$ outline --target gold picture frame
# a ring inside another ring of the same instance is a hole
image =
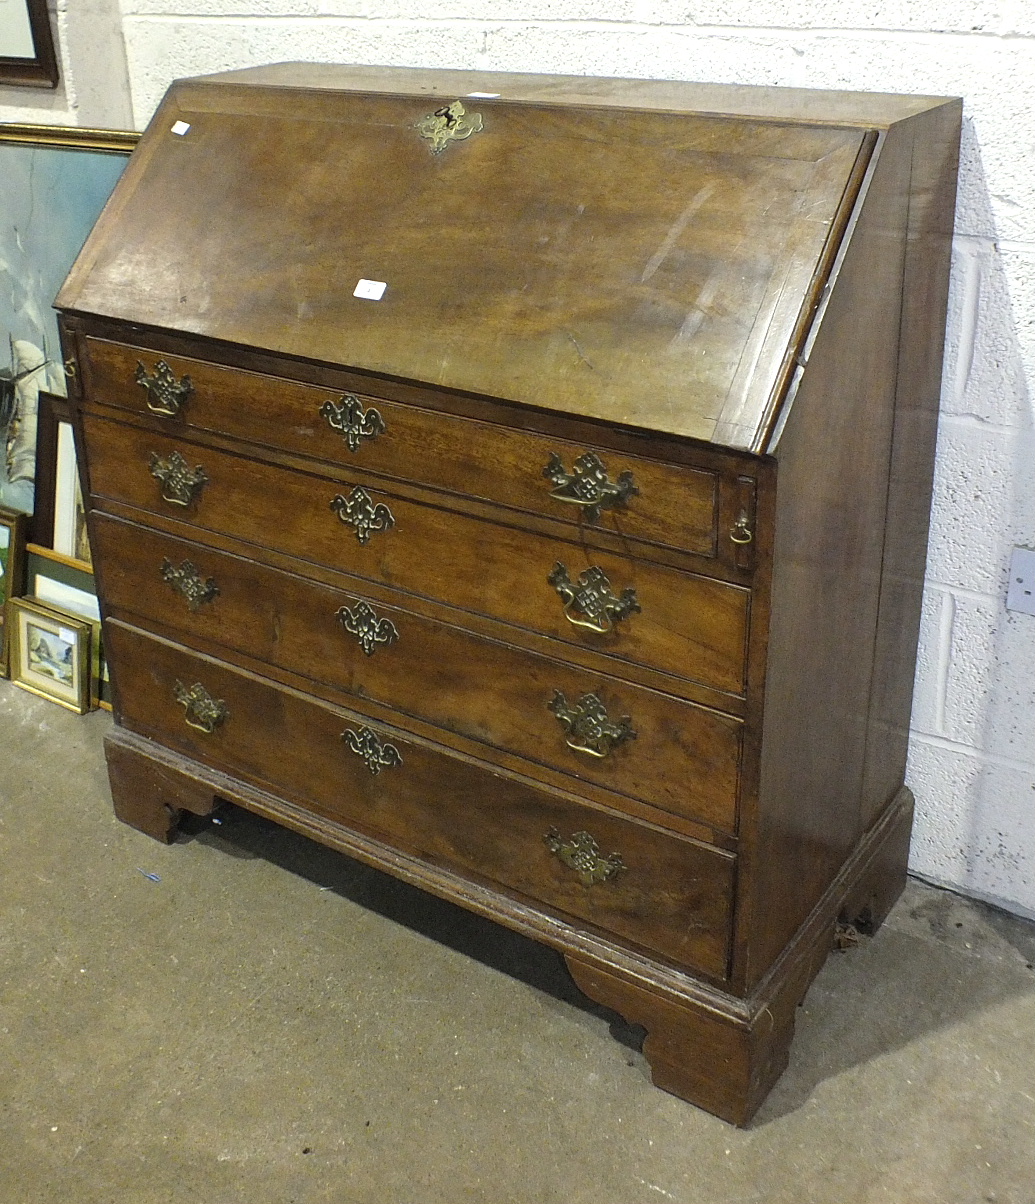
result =
[[[110,711],[110,681],[103,647],[102,626],[94,579],[81,563],[49,548],[28,542],[25,550],[23,594],[53,611],[92,623],[91,664],[90,685],[93,704]]]
[[[86,238],[108,200],[140,136],[133,132],[0,122],[0,257],[12,284],[0,298],[0,505],[32,514],[35,509],[36,416],[41,392],[63,397],[67,391],[60,337],[52,302]],[[53,498],[39,499],[53,512]]]
[[[92,708],[94,694],[91,688],[93,623],[42,605],[32,598],[12,599],[7,605],[10,645],[10,677],[13,684],[81,715]]]

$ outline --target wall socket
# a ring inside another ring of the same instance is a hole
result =
[[[1011,558],[1006,606],[1008,610],[1035,615],[1035,551],[1022,548],[1015,548]]]

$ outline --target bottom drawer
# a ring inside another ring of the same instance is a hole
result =
[[[204,763],[299,802],[312,811],[381,838],[432,863],[485,879],[718,979],[726,976],[735,860],[734,856],[579,803],[560,794],[522,782],[429,744],[119,623],[107,624],[106,643],[123,725]]]

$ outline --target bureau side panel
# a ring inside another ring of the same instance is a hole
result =
[[[868,828],[904,779],[929,526],[938,411],[941,386],[950,257],[956,192],[962,102],[954,102],[925,113],[908,123],[912,134],[911,184],[896,403],[879,614],[861,812],[862,828]]]
[[[770,633],[763,724],[759,797],[749,874],[742,884],[738,978],[747,988],[760,980],[821,897],[860,836],[860,810],[882,562],[888,474],[894,415],[909,175],[909,140],[892,131],[881,145],[794,402],[776,448],[776,509]]]

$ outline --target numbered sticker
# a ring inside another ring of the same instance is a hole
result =
[[[378,301],[382,298],[387,287],[386,282],[377,281],[365,279],[360,279],[355,288],[353,295],[358,298]]]

